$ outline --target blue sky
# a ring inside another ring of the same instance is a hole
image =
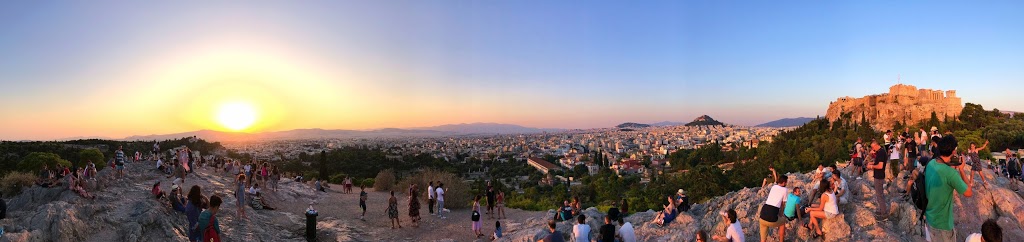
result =
[[[302,81],[275,79],[259,84],[280,95],[286,109],[305,108],[319,112],[292,113],[302,120],[318,119],[323,122],[286,122],[266,129],[411,127],[466,122],[497,122],[539,127],[578,128],[607,127],[623,122],[687,121],[704,113],[728,123],[752,125],[780,118],[823,115],[829,102],[841,96],[858,96],[886,92],[900,74],[904,83],[932,89],[955,89],[965,102],[979,103],[988,108],[1024,111],[1020,86],[1024,79],[1024,5],[1018,1],[955,2],[939,1],[799,1],[771,2],[703,1],[646,1],[638,4],[619,1],[270,1],[221,2],[197,1],[153,2],[99,1],[91,2],[0,2],[0,104],[0,113],[20,113],[0,118],[0,124],[24,130],[0,132],[0,136],[23,138],[186,131],[204,126],[184,121],[166,124],[171,130],[148,128],[158,120],[135,119],[132,128],[106,127],[104,119],[120,108],[146,114],[187,102],[189,95],[145,95],[151,92],[195,93],[225,80],[186,80],[181,90],[169,73],[192,73],[199,64],[211,66],[254,58],[289,66],[283,73],[307,73]],[[58,135],[24,119],[88,119],[87,125],[53,121],[46,124],[65,128]],[[124,108],[134,91],[156,100]],[[276,85],[307,87],[317,93],[279,91]],[[219,55],[255,57],[217,59]],[[311,98],[303,96],[343,96]]]

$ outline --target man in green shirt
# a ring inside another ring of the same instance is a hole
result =
[[[963,170],[963,165],[954,163],[951,168],[950,163],[955,162],[952,158],[958,144],[955,138],[951,135],[942,137],[938,144],[939,157],[929,163],[925,170],[925,189],[928,200],[925,216],[933,242],[951,242],[956,240],[953,221],[953,191],[968,197],[972,197],[972,188],[964,181],[966,176]]]

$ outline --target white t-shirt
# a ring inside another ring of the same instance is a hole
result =
[[[896,160],[900,159],[901,151],[900,153],[901,149],[902,143],[897,143],[894,145],[894,149],[891,151],[889,159],[892,160]]]
[[[842,204],[846,204],[849,200],[849,196],[850,192],[848,189],[848,184],[845,178],[840,178],[840,183],[838,187],[840,190],[844,191],[842,196],[839,197],[840,203]]]
[[[591,229],[589,225],[585,224],[578,224],[573,227],[573,232],[575,240],[580,242],[585,241],[590,241],[590,233]]]
[[[626,222],[619,228],[618,232],[619,234],[622,238],[623,242],[635,242],[637,241],[634,229],[631,223],[627,222]]]
[[[439,186],[436,190],[436,193],[437,201],[444,201],[444,190],[440,187]]]
[[[739,222],[737,221],[738,222],[732,224],[727,228],[726,237],[728,239],[733,242],[741,242],[745,241],[744,232],[743,234],[742,228]]]
[[[428,189],[428,199],[432,199],[436,196],[435,194],[435,190],[433,186],[429,186]]]
[[[252,169],[251,165],[245,165],[244,168],[244,170],[246,173],[251,172],[251,167]]]
[[[250,187],[248,190],[248,193],[252,194],[256,194],[258,190],[254,187]]]
[[[983,239],[982,234],[978,233],[973,233],[966,238],[965,242],[983,242]]]
[[[157,168],[160,168],[158,167],[162,166],[163,163],[161,159],[158,159],[156,163]]]
[[[765,204],[774,206],[778,208],[782,208],[782,203],[786,201],[788,196],[788,188],[780,186],[776,184],[772,186]]]

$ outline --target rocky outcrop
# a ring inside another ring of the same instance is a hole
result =
[[[101,171],[98,179],[87,184],[96,199],[86,199],[63,187],[53,188],[31,187],[8,201],[8,217],[0,222],[5,231],[0,241],[187,241],[187,223],[185,215],[172,210],[166,201],[153,198],[148,191],[157,180],[164,180],[163,189],[168,190],[170,185],[162,175],[148,168],[156,166],[150,162],[128,164],[125,179],[113,179],[107,170]],[[246,221],[236,221],[234,216],[218,216],[225,241],[303,241],[303,231],[305,220],[304,216],[281,211],[253,210],[244,204],[250,219]],[[201,185],[205,196],[216,194],[225,198],[220,213],[233,213],[238,204],[231,197],[230,178],[210,171],[211,175],[199,172],[186,178],[186,185]],[[267,198],[281,204],[297,204],[302,207],[320,196],[303,184],[287,181],[281,181],[279,193],[268,193]],[[342,238],[330,223],[334,218],[321,218],[322,228],[318,237],[325,238]]]
[[[888,194],[890,213],[887,219],[876,219],[873,189],[868,178],[858,180],[847,175],[852,201],[848,204],[840,206],[841,214],[822,223],[824,237],[813,239],[809,230],[795,223],[786,233],[786,241],[923,241],[923,223],[920,219],[921,212],[914,207],[906,194],[900,192],[894,187],[889,187]],[[670,225],[663,227],[650,223],[656,213],[651,211],[632,214],[625,219],[635,226],[639,241],[692,241],[698,230],[705,230],[711,235],[723,235],[727,225],[717,213],[724,209],[734,209],[739,216],[739,220],[748,241],[759,241],[758,209],[768,195],[760,188],[744,188],[693,206],[690,211],[682,214]],[[960,242],[967,234],[980,232],[981,224],[988,219],[997,219],[1004,232],[1004,238],[1024,238],[1024,200],[1019,193],[1006,189],[1009,180],[993,176],[990,171],[986,171],[990,184],[982,187],[979,177],[974,187],[976,195],[970,198],[958,196],[954,204],[956,229]],[[553,210],[546,217],[529,220],[523,223],[508,225],[509,233],[503,241],[534,241],[547,235],[546,222],[553,214]],[[802,187],[807,191],[811,190],[809,174],[789,174],[792,187]],[[602,213],[590,207],[584,214],[595,219],[588,219],[588,224],[595,228],[603,217]],[[568,236],[575,222],[560,222],[557,229]],[[771,229],[770,241],[778,241],[777,230]],[[804,194],[803,201],[809,201],[810,197]],[[906,180],[897,179],[901,184]]]
[[[933,111],[941,121],[948,117],[959,116],[963,108],[962,99],[956,96],[955,90],[946,91],[926,89],[918,89],[914,86],[898,84],[891,87],[889,93],[866,96],[862,98],[842,97],[831,103],[827,110],[826,116],[831,123],[846,113],[852,113],[851,119],[859,122],[862,116],[877,130],[884,130],[891,129],[896,122],[905,123],[914,123],[930,119]]]

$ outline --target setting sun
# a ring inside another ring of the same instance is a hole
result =
[[[255,123],[257,116],[256,110],[251,104],[242,102],[233,102],[224,104],[217,110],[217,119],[219,123],[225,127],[234,131],[239,131],[247,128],[251,126]]]

